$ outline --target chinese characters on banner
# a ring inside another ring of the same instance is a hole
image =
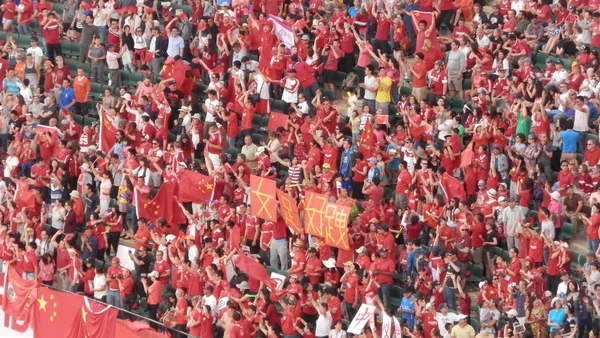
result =
[[[251,206],[250,211],[251,215],[275,222],[277,221],[277,213],[276,192],[277,190],[275,181],[252,175],[250,177],[251,199]]]
[[[386,314],[384,312],[383,316],[382,325],[382,333],[381,337],[384,338],[391,338],[392,328],[392,318]]]
[[[350,207],[338,205],[333,203],[329,203],[327,197],[324,195],[307,191],[305,198],[306,206],[305,210],[306,212],[305,227],[306,233],[314,235],[323,238],[326,244],[335,247],[346,250],[349,249],[347,227],[351,210]]]
[[[281,213],[284,220],[287,226],[291,229],[297,234],[304,234],[304,230],[301,223],[296,202],[292,197],[282,191],[277,190],[277,197],[279,201]]]
[[[373,316],[376,307],[372,305],[362,304],[349,326],[347,332],[357,335],[360,335],[363,328],[366,324]]]

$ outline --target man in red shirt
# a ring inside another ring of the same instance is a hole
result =
[[[433,70],[429,74],[429,86],[433,95],[429,96],[428,104],[431,106],[435,106],[440,98],[445,98],[445,94],[447,90],[447,72],[443,70],[444,61],[440,60],[435,61]]]
[[[113,257],[111,266],[107,270],[106,275],[108,282],[108,286],[107,297],[106,299],[108,304],[116,307],[120,307],[120,298],[119,294],[120,292],[119,281],[122,277],[122,268],[120,265],[120,259],[117,257]]]
[[[314,76],[315,72],[315,69],[299,58],[298,55],[292,55],[291,59],[293,66],[297,73],[297,78],[299,81],[306,99],[305,101],[310,104],[313,98],[317,93],[319,86]]]
[[[206,305],[200,305],[201,302],[198,302],[197,306],[194,307],[191,314],[192,319],[189,325],[190,331],[190,335],[195,337],[202,338],[213,338],[212,326],[213,318],[211,315],[211,311],[210,306]]]
[[[39,24],[42,25],[42,34],[46,42],[48,59],[55,65],[55,55],[62,55],[62,51],[60,41],[60,32],[63,28],[62,23],[58,20],[53,12],[49,13],[47,19]],[[48,10],[44,9],[43,12]]]
[[[34,281],[37,280],[39,270],[37,256],[35,252],[37,248],[36,242],[30,242],[26,244],[26,249],[23,255],[23,269],[22,278],[26,280],[30,280]]]
[[[344,262],[344,269],[345,273],[340,279],[340,283],[344,283],[345,287],[344,298],[344,305],[349,318],[354,318],[359,305],[358,302],[358,290],[359,280],[357,272],[359,268],[357,264],[352,262]]]
[[[390,304],[391,291],[393,284],[393,276],[396,272],[396,265],[394,261],[388,257],[388,250],[384,248],[379,249],[380,258],[376,260],[371,264],[370,268],[370,272],[374,278],[377,283],[381,286],[378,292],[379,297],[383,302],[385,307],[388,308]]]
[[[399,163],[399,168],[400,172],[397,179],[395,203],[397,207],[401,209],[405,209],[408,203],[407,195],[409,187],[412,183],[412,176],[407,168],[407,163],[401,160]]]
[[[375,39],[374,50],[379,50],[383,53],[387,54],[391,53],[389,43],[388,45],[391,24],[393,23],[388,3],[384,2],[385,7],[385,11],[381,11],[377,14],[377,2],[373,2],[372,10],[372,14],[377,20],[377,27],[375,35]]]
[[[334,84],[339,62],[343,54],[340,48],[340,40],[335,40],[331,45],[327,44],[323,50],[322,55],[327,57],[326,61],[324,66],[323,75],[324,84],[325,88],[331,91],[335,91],[335,86]]]
[[[425,99],[427,92],[426,77],[427,79],[427,66],[424,60],[424,54],[421,52],[416,52],[415,55],[415,60],[410,70],[412,74],[413,78],[413,84],[412,95],[416,97],[416,102],[420,104],[421,101]]]
[[[584,154],[583,163],[587,164],[588,168],[590,168],[596,165],[600,160],[600,148],[597,147],[597,145],[596,141],[592,139],[588,139],[586,142],[586,148],[587,148]]]
[[[184,286],[177,289],[175,294],[177,299],[175,310],[175,320],[176,324],[174,328],[176,329],[175,333],[174,338],[184,338],[187,336],[179,332],[186,332],[187,316],[187,290]]]
[[[147,227],[147,220],[143,218],[139,218],[137,223],[138,225],[138,229],[134,236],[135,243],[135,247],[136,251],[143,247],[144,248],[148,248],[151,236],[149,231]]]
[[[280,300],[280,304],[282,305],[283,309],[281,313],[281,329],[284,336],[292,335],[296,333],[295,325],[297,318],[294,312],[294,305],[288,303]],[[234,336],[230,334],[230,338],[234,338]]]

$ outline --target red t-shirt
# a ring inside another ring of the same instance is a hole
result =
[[[386,41],[389,40],[389,36],[390,28],[392,21],[389,19],[384,15],[380,14],[377,20],[377,28],[375,36],[376,41],[377,40],[382,40]]]

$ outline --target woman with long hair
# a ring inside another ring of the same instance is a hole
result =
[[[38,276],[41,281],[41,283],[48,286],[52,286],[54,281],[55,264],[51,254],[46,252],[41,258],[39,262],[39,272]]]
[[[495,266],[494,261],[494,253],[492,252],[493,248],[498,245],[498,235],[496,231],[496,225],[491,222],[487,222],[485,226],[486,234],[479,239],[483,239],[484,258],[486,270],[486,279],[492,279],[494,274],[493,267]]]

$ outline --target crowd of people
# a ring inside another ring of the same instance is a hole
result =
[[[382,330],[383,314],[399,318],[402,336],[431,338],[600,336],[600,150],[598,146],[600,19],[597,1],[502,0],[489,6],[470,0],[339,1],[327,0],[148,1],[6,0],[2,3],[1,113],[0,138],[4,181],[0,182],[0,268],[11,266],[25,279],[84,295],[125,310],[118,316],[138,320],[148,317],[151,327],[182,337],[391,337]],[[349,249],[330,247],[322,237],[293,233],[280,214],[276,223],[250,214],[250,175],[275,180],[278,188],[296,199],[303,221],[306,192],[325,194],[329,201],[353,209],[347,226]],[[151,199],[165,182],[176,182],[183,170],[192,170],[214,178],[216,198],[202,203],[178,203],[188,223],[170,225],[164,218],[148,219],[138,216],[136,194]],[[241,254],[286,277],[282,289],[252,278],[234,267]],[[346,331],[363,303],[377,308],[359,335]],[[116,130],[114,145],[101,141],[99,115]],[[588,252],[573,251],[575,241],[584,242]],[[448,191],[442,182],[448,178],[460,183]],[[272,129],[267,122],[285,116],[282,124]],[[77,53],[63,53],[63,46],[77,46]],[[124,246],[134,246],[119,258],[116,252]],[[135,269],[120,265],[129,258]],[[127,84],[126,79],[139,77],[139,83]],[[239,234],[240,244],[231,240],[233,234]]]

